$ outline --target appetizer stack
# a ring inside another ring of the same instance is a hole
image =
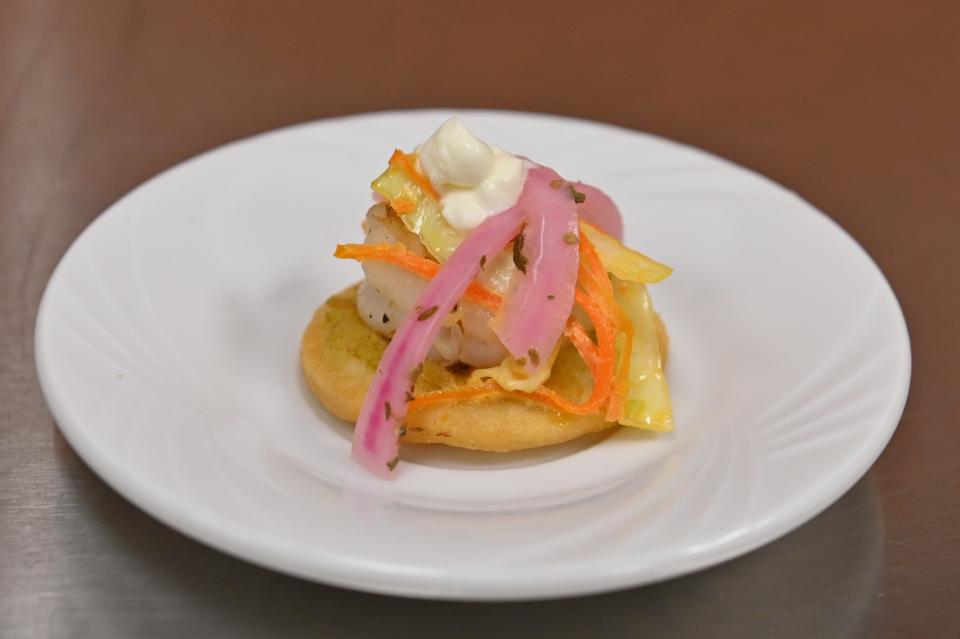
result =
[[[364,220],[365,243],[338,245],[335,257],[361,261],[365,276],[363,282],[330,299],[315,314],[302,340],[301,359],[311,390],[333,414],[356,423],[352,455],[375,473],[390,477],[398,464],[398,442],[439,443],[479,450],[508,451],[557,443],[619,425],[662,431],[672,429],[671,403],[663,369],[667,347],[666,331],[653,309],[645,284],[663,281],[672,269],[622,245],[622,219],[612,200],[596,187],[566,180],[551,169],[481,142],[456,119],[450,119],[411,154],[395,150],[385,171],[372,184],[376,201]]]

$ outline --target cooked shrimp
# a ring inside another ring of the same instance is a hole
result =
[[[365,278],[357,293],[357,310],[365,323],[384,336],[391,336],[426,284],[422,277],[390,264],[371,260],[362,262]],[[488,324],[492,314],[487,310],[470,303],[462,302],[456,312],[450,315],[449,324],[441,330],[433,345],[430,358],[445,364],[461,362],[477,368],[495,366],[508,354]],[[391,244],[400,243],[420,256],[428,256],[418,237],[407,229],[400,220],[381,203],[369,209],[364,225],[367,244]],[[502,269],[491,269],[490,273],[498,272],[497,285],[503,280]]]

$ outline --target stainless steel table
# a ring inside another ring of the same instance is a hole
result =
[[[885,637],[955,637],[960,597],[960,301],[956,262],[960,246],[960,41],[955,34],[960,12],[955,2],[766,3],[757,1],[608,4],[487,2],[461,6],[439,2],[395,4],[389,9],[340,3],[52,1],[2,0],[0,4],[0,542],[0,636],[352,636],[404,636]],[[405,600],[356,593],[288,578],[221,555],[162,526],[114,493],[86,468],[60,436],[40,394],[33,363],[33,324],[44,283],[72,239],[107,205],[153,173],[220,143],[290,123],[358,111],[443,105],[493,107],[561,113],[617,123],[692,143],[754,168],[804,195],[852,233],[879,262],[901,299],[913,337],[914,378],[906,412],[892,443],[871,472],[831,509],[780,541],[726,565],[662,584],[594,597],[523,604],[463,604]]]

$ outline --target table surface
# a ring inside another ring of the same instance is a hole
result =
[[[593,3],[588,11],[571,2],[400,3],[387,8],[323,2],[186,2],[0,0],[0,630],[2,636],[230,636],[538,635],[752,637],[955,636],[960,596],[960,370],[960,299],[954,260],[960,246],[960,41],[955,33],[960,15],[957,2],[732,2]],[[778,542],[719,567],[661,584],[599,596],[537,603],[479,604],[415,601],[351,592],[282,576],[222,555],[164,527],[113,492],[82,463],[60,435],[36,383],[32,339],[38,301],[55,264],[77,234],[109,204],[154,173],[221,143],[292,123],[354,112],[427,106],[489,107],[566,114],[648,131],[701,147],[761,172],[801,194],[847,229],[877,261],[900,298],[912,336],[914,362],[911,395],[896,435],[871,472],[829,510]]]

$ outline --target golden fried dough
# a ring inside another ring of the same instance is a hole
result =
[[[578,416],[553,410],[537,402],[514,398],[488,397],[462,402],[432,406],[409,413],[406,419],[407,431],[402,441],[409,443],[438,443],[469,449],[504,452],[559,443],[616,426],[603,420],[600,415]],[[308,384],[313,393],[330,412],[347,421],[356,422],[365,394],[388,342],[364,323],[356,311],[356,285],[330,298],[316,311],[303,336],[301,347],[301,361]],[[575,401],[584,401],[590,394],[592,378],[587,368],[571,345],[565,341],[547,385]],[[428,361],[416,383],[414,395],[440,390],[449,390],[466,385],[468,375],[450,370]],[[666,351],[666,335],[658,324],[661,347]]]

